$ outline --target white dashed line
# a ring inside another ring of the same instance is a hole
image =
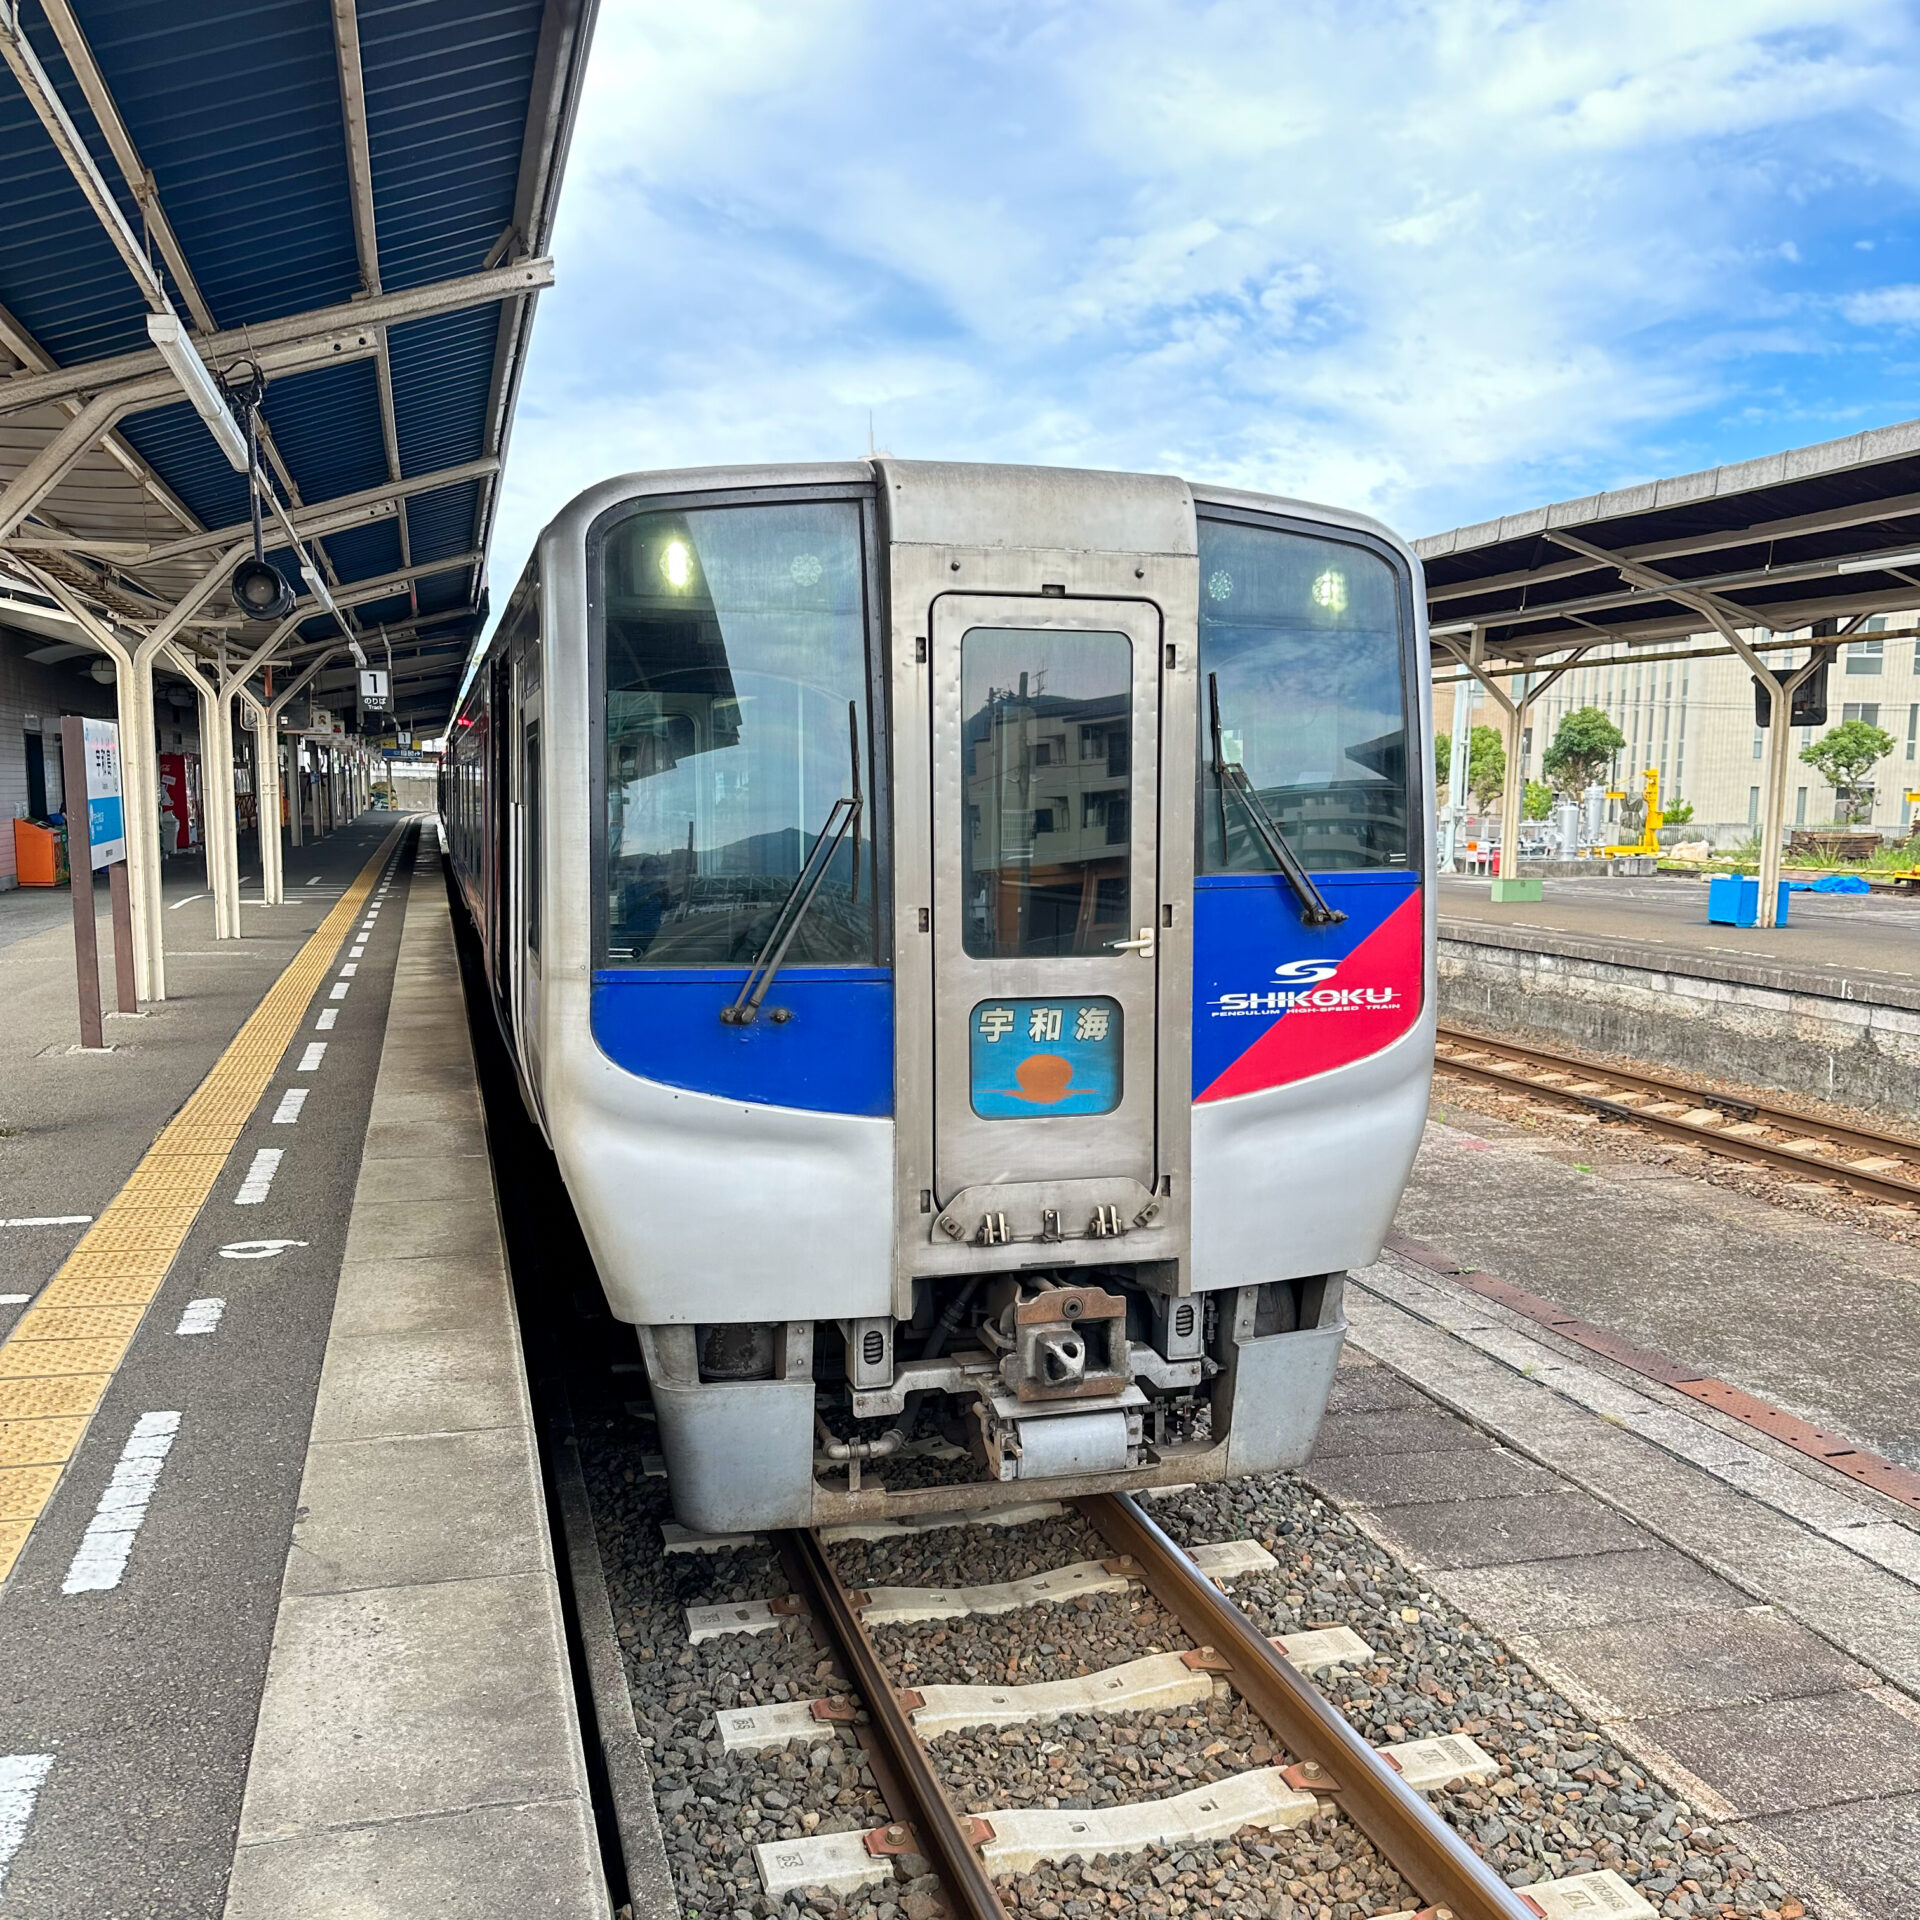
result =
[[[273,1178],[282,1159],[284,1149],[263,1148],[258,1150],[235,1198],[236,1205],[258,1205],[266,1200]]]
[[[188,1302],[175,1331],[177,1336],[192,1336],[208,1334],[216,1329],[224,1313],[225,1301],[219,1297],[205,1297]]]
[[[159,1475],[182,1419],[177,1411],[145,1413],[138,1419],[67,1572],[62,1589],[65,1595],[113,1590],[120,1582]]]
[[[283,1095],[273,1115],[273,1124],[291,1125],[297,1123],[308,1092],[307,1088],[288,1089]]]
[[[366,949],[364,943],[351,947],[349,956],[351,960],[356,960],[364,955]]]
[[[310,887],[322,884],[322,876],[316,876],[309,879],[305,884]]]
[[[169,904],[168,910],[176,911],[185,905],[206,897],[205,893],[196,893]]]
[[[344,999],[350,986],[350,981],[340,980],[333,985],[330,991],[330,998],[337,1000]]]
[[[88,1224],[94,1219],[92,1215],[72,1215],[68,1216],[31,1216],[0,1219],[0,1227],[27,1228]]]
[[[338,1009],[328,1008],[321,1011],[316,1022],[316,1029],[322,1031],[330,1030],[335,1024],[338,1014]]]
[[[327,1047],[327,1042],[311,1042],[305,1049],[301,1060],[296,1070],[300,1072],[312,1072],[318,1070],[323,1060]],[[327,1020],[323,1014],[323,1023]]]
[[[47,1754],[0,1755],[0,1891],[4,1887],[9,1867],[28,1831],[37,1796],[53,1766],[53,1755]]]
[[[0,1306],[7,1306],[20,1305],[27,1303],[32,1297],[30,1293],[21,1292],[0,1293]]]
[[[350,978],[357,974],[357,964],[350,961],[340,967],[340,977],[345,978]]]
[[[250,1260],[271,1258],[291,1248],[308,1246],[307,1242],[288,1239],[272,1239],[231,1243],[218,1249],[222,1258]]]

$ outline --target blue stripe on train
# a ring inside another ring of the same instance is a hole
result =
[[[792,1009],[793,1019],[777,1025],[764,1016],[747,1028],[725,1025],[719,1017],[747,975],[741,968],[681,969],[607,969],[594,973],[590,1019],[596,1045],[616,1066],[651,1081],[727,1098],[810,1111],[885,1116],[893,1111],[893,995],[890,971],[882,968],[787,968],[778,975],[767,1003]]]

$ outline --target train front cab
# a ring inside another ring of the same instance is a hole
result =
[[[1425,789],[1406,740],[1426,737],[1413,569],[1403,549],[1366,523],[1240,495],[1204,497],[1169,479],[885,462],[803,488],[696,494],[603,507],[588,538],[594,836],[593,1075],[554,1137],[615,1310],[640,1326],[678,1513],[697,1528],[798,1523],[928,1501],[884,1490],[903,1432],[964,1441],[974,1467],[942,1500],[971,1505],[1043,1480],[1049,1493],[1210,1478],[1295,1464],[1309,1449],[1339,1355],[1344,1271],[1375,1258],[1420,1135],[1431,1055]],[[838,829],[790,948],[752,1020],[740,1017],[768,937],[826,829]],[[1305,860],[1305,892],[1276,869],[1274,830]],[[551,667],[546,702],[557,737],[569,729]]]

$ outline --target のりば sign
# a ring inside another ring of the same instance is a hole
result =
[[[99,869],[127,859],[121,784],[121,765],[117,723],[87,718],[83,730],[86,777],[86,798],[92,869]]]

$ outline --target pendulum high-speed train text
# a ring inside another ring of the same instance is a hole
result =
[[[1376,1258],[1421,1135],[1433,1046],[1430,731],[1420,567],[1402,542],[1360,515],[1151,476],[876,459],[846,465],[689,470],[621,477],[580,496],[546,528],[451,727],[442,801],[452,860],[526,1100],[555,1153],[614,1314],[638,1327],[677,1514],[709,1532],[1237,1475],[1303,1460],[1323,1411],[1343,1335],[1343,1274]]]

